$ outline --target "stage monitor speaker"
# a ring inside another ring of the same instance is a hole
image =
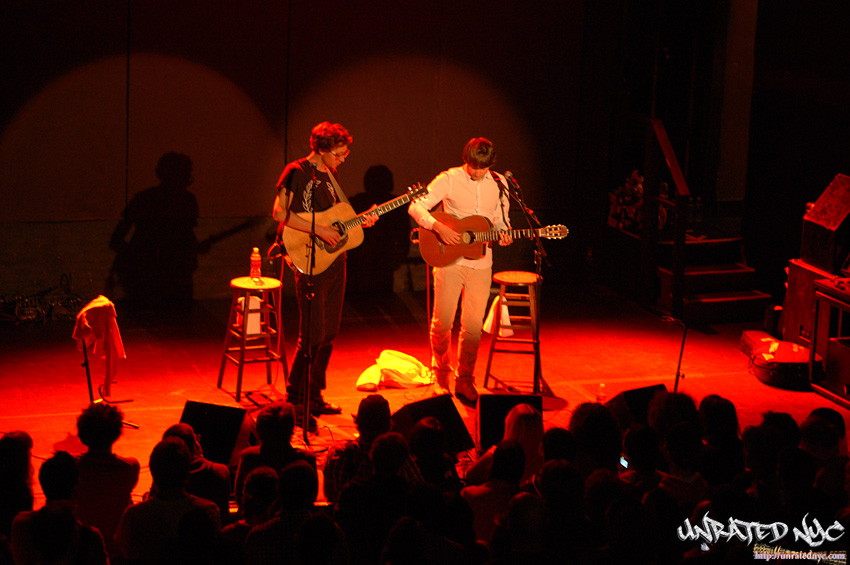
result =
[[[622,432],[625,432],[631,424],[635,423],[642,424],[647,424],[648,409],[651,402],[655,395],[661,392],[667,392],[666,386],[662,384],[624,391],[615,396],[605,404],[613,413],[620,427]]]
[[[814,301],[814,281],[826,278],[832,278],[831,274],[827,272],[798,259],[790,259],[788,267],[787,287],[780,317],[781,339],[787,341],[810,348],[811,344]]]
[[[446,435],[448,450],[453,453],[458,453],[474,448],[473,440],[453,402],[451,394],[446,394],[429,398],[405,405],[392,415],[392,420],[397,431],[408,438],[415,424],[425,417],[433,416],[438,419]]]
[[[477,420],[476,418],[478,449],[482,453],[500,441],[504,435],[505,421],[508,414],[514,407],[520,404],[528,404],[542,413],[543,407],[542,396],[538,395],[490,394],[481,394],[479,398],[477,409]]]
[[[227,465],[233,469],[237,466],[241,451],[251,443],[255,443],[254,438],[255,424],[245,408],[217,405],[193,401],[186,401],[180,422],[189,424],[200,437],[200,442],[204,452],[204,457],[212,461]]]
[[[850,213],[850,177],[838,174],[803,217],[801,251],[801,259],[811,265],[835,275],[839,273],[850,250],[850,222],[846,221]]]

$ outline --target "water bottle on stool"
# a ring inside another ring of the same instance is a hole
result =
[[[254,247],[250,256],[250,277],[255,284],[261,284],[262,282],[261,278],[262,276],[261,270],[262,260],[258,247]]]

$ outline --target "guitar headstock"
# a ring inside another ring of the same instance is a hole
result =
[[[558,225],[552,225],[541,228],[538,234],[541,237],[552,239],[563,239],[570,233],[567,227],[561,224]]]
[[[407,192],[411,201],[422,197],[427,194],[427,187],[423,187],[421,183],[418,182],[408,187]]]

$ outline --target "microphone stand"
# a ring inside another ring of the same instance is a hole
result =
[[[528,224],[531,228],[532,238],[535,242],[536,246],[534,259],[536,274],[540,277],[542,269],[542,262],[545,261],[547,266],[551,267],[551,262],[549,261],[541,240],[535,226],[542,227],[533,210],[527,207],[524,202],[524,196],[521,187],[514,179],[512,174],[508,171],[505,175],[509,184],[514,190],[508,190],[509,195],[520,207]]]
[[[310,233],[312,241],[310,248],[310,258],[308,262],[307,285],[305,316],[306,336],[301,335],[302,344],[306,344],[306,360],[307,366],[306,377],[302,383],[302,436],[305,443],[309,445],[308,436],[310,413],[309,405],[313,370],[312,334],[312,302],[314,297],[313,286],[313,273],[316,254],[317,236],[315,231],[316,223],[316,215],[315,206],[311,206],[311,228]],[[311,169],[314,191],[316,184],[316,164],[311,162]]]

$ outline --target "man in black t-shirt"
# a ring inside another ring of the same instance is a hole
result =
[[[315,414],[341,414],[341,408],[323,398],[322,392],[326,387],[326,372],[332,349],[332,343],[339,329],[346,281],[346,262],[344,251],[323,271],[311,274],[295,269],[296,294],[300,312],[299,335],[287,390],[289,402],[297,406],[302,406],[306,398],[309,402],[310,411]],[[277,183],[278,195],[274,207],[274,217],[286,228],[315,235],[328,246],[335,246],[340,242],[341,234],[335,227],[316,221],[315,227],[309,214],[321,212],[346,199],[336,179],[336,169],[349,156],[352,137],[342,125],[323,122],[313,128],[310,139],[311,152],[308,156],[288,164]],[[370,214],[364,218],[363,227],[369,227],[375,223],[378,215]],[[313,369],[307,391],[308,358],[310,357]],[[309,321],[307,315],[308,299],[312,292]],[[312,289],[308,286],[312,275]],[[307,350],[307,338],[310,346]]]

